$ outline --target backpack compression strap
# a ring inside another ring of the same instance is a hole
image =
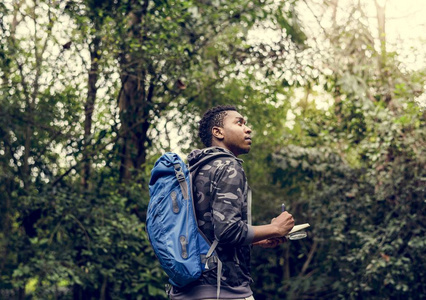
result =
[[[221,282],[222,264],[221,260],[218,257],[217,262],[217,269],[217,299],[219,299]],[[216,248],[218,244],[218,241],[215,239],[206,255],[206,260],[205,269],[208,269],[208,260],[211,256]]]
[[[180,164],[174,164],[174,166],[175,174],[180,186],[184,200],[189,200],[189,193],[188,186],[187,182],[185,178],[185,175]],[[181,236],[180,241],[182,249],[182,253],[181,254],[185,260],[188,256],[188,252],[187,247],[188,241],[186,237],[185,239],[185,236]],[[189,206],[189,201],[186,201],[186,236],[187,238],[189,236],[188,231]],[[179,212],[179,207],[175,197],[173,197],[173,193],[171,196],[172,200],[173,210],[175,213]]]
[[[185,175],[182,170],[182,168],[180,164],[174,164],[174,166],[176,177],[178,181],[183,194],[184,199],[187,200],[189,199],[188,188],[188,187],[187,183],[185,179]]]

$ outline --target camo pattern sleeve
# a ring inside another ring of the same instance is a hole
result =
[[[215,238],[222,244],[235,245],[247,245],[251,243],[254,235],[253,230],[247,224],[247,197],[248,187],[245,173],[241,165],[238,161],[231,159],[214,160],[214,167],[216,167],[211,183],[211,189],[212,220]]]

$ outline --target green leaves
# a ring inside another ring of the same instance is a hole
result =
[[[411,71],[398,61],[398,53],[378,53],[373,36],[359,7],[351,6],[350,17],[312,36],[303,31],[313,24],[302,24],[297,14],[299,8],[316,11],[316,2],[272,1],[86,1],[51,2],[43,0],[20,7],[1,3],[0,10],[10,22],[0,24],[0,163],[0,253],[0,290],[25,290],[33,299],[52,299],[58,290],[83,299],[165,299],[164,284],[168,281],[152,252],[144,229],[150,170],[159,153],[170,150],[186,153],[200,145],[196,138],[198,117],[209,107],[220,104],[235,104],[254,130],[252,152],[245,157],[245,169],[254,193],[253,216],[256,224],[268,223],[279,211],[283,201],[298,222],[311,222],[308,239],[290,243],[276,249],[254,252],[253,261],[256,294],[268,299],[333,298],[417,298],[424,285],[424,223],[425,133],[424,114],[415,101],[424,93],[425,71]],[[333,2],[317,9],[332,16]]]

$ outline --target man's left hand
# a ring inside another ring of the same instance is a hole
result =
[[[263,240],[252,244],[255,246],[259,246],[263,248],[273,248],[287,241],[288,240],[284,237],[280,237],[278,238],[274,238]]]

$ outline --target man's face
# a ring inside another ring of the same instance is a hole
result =
[[[227,111],[223,121],[222,133],[223,137],[222,144],[236,156],[246,153],[250,151],[252,141],[251,138],[251,129],[246,126],[246,122],[244,118],[238,112],[234,111]]]

